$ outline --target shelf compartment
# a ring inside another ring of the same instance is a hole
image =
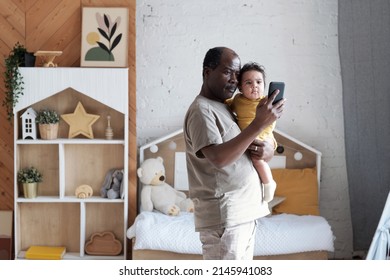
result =
[[[89,145],[87,150],[84,144],[76,145],[64,145],[65,177],[65,196],[74,196],[77,187],[84,184],[91,186],[93,190],[93,196],[100,197],[100,190],[103,184],[106,175],[108,171],[114,168],[117,169],[122,169],[124,165],[124,145],[105,145],[103,144]]]
[[[27,144],[25,145],[17,145],[18,152],[17,163],[18,168],[17,168],[16,172],[21,169],[33,166],[41,173],[43,177],[43,181],[39,183],[38,190],[38,196],[59,196],[59,158],[58,145],[47,144],[37,145],[33,145]],[[23,197],[23,193],[21,190],[21,186],[19,186],[19,197]]]
[[[19,237],[17,247],[17,251],[26,251],[31,245],[48,246],[65,246],[68,253],[73,252],[79,254],[80,250],[80,205],[76,203],[20,203],[18,206],[19,213],[18,218],[19,219],[17,236]]]
[[[48,108],[56,110],[60,115],[65,114],[73,113],[79,101],[82,103],[87,113],[99,115],[99,119],[94,123],[93,127],[94,138],[101,139],[105,139],[105,130],[108,123],[107,116],[111,117],[110,123],[114,133],[114,139],[119,140],[124,140],[124,129],[125,119],[124,114],[105,105],[81,92],[79,92],[72,88],[66,88],[66,89],[55,94],[48,98],[33,104],[18,112],[18,118],[20,118],[25,111],[31,106],[36,112]],[[58,138],[68,138],[69,126],[62,118],[60,118],[58,136]],[[22,122],[18,122],[18,140],[22,140]],[[87,139],[79,135],[77,139]],[[40,138],[37,124],[37,137]],[[50,139],[45,141],[51,141]]]
[[[126,248],[126,244],[122,243],[126,241],[125,235],[124,212],[124,204],[118,204],[96,203],[85,203],[85,242],[88,242],[93,234],[97,233],[108,232],[112,232],[117,240],[121,242],[122,246],[122,255]],[[86,252],[84,256],[88,256]]]

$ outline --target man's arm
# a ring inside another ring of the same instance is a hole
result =
[[[272,158],[274,146],[267,142],[263,144],[259,145],[252,144],[255,139],[260,132],[279,118],[282,113],[285,100],[280,101],[273,106],[272,103],[278,92],[277,90],[271,97],[270,99],[263,99],[259,104],[256,110],[256,117],[247,128],[246,128],[238,135],[234,138],[221,144],[204,147],[202,150],[203,155],[214,165],[219,168],[223,167],[232,163],[244,154],[249,147],[257,157],[260,157],[266,161]],[[256,147],[258,147],[256,152]]]

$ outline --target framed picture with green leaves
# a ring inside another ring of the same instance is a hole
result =
[[[124,7],[82,7],[82,23],[81,54],[80,63],[82,67],[127,67],[128,61],[128,8]]]

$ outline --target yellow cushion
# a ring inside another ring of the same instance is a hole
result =
[[[301,215],[319,215],[318,192],[318,186],[316,170],[315,168],[307,168],[303,169],[273,169],[272,173],[277,186],[275,193],[276,196],[283,196],[287,199],[273,208],[273,214],[287,213]]]

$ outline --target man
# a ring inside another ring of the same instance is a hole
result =
[[[231,49],[224,47],[217,47],[207,51],[203,64],[203,83],[199,94],[188,109],[184,124],[184,136],[186,144],[187,165],[190,189],[190,196],[194,202],[195,208],[195,228],[200,234],[204,259],[253,259],[255,220],[269,214],[267,203],[262,201],[262,193],[259,176],[252,164],[251,157],[268,161],[272,158],[274,149],[273,138],[263,142],[254,139],[261,131],[282,115],[285,99],[272,106],[277,90],[269,100],[265,99],[256,109],[256,117],[248,127],[241,131],[236,123],[233,115],[225,103],[227,99],[231,98],[237,87],[237,76],[240,70],[241,64],[239,56]]]

